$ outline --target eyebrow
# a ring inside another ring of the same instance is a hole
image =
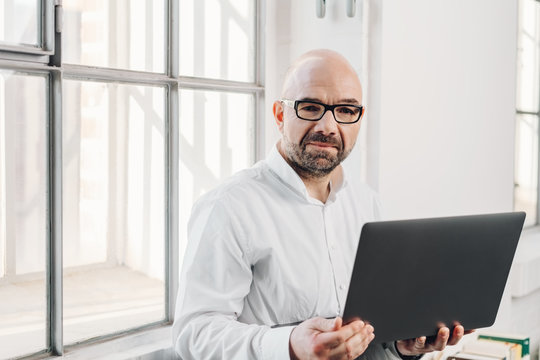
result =
[[[359,105],[360,103],[354,98],[347,98],[345,99],[340,99],[340,100],[335,103],[337,104],[350,104]],[[323,103],[322,99],[305,97],[298,100],[303,101],[311,101]]]

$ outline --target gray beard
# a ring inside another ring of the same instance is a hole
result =
[[[294,144],[284,135],[282,139],[283,150],[287,156],[287,161],[301,177],[312,178],[320,178],[328,175],[349,155],[351,150],[344,151],[341,139],[333,137],[329,137],[315,133],[306,135],[299,144]],[[318,141],[337,145],[339,151],[335,155],[325,151],[307,150],[306,145],[308,141]]]

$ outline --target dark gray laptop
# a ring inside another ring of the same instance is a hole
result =
[[[344,313],[345,322],[357,317],[372,324],[375,329],[375,343],[426,336],[436,335],[439,325],[443,324],[451,328],[457,322],[461,323],[467,330],[490,326],[495,320],[525,218],[525,212],[509,213],[366,223],[362,230]]]

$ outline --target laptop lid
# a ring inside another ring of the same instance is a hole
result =
[[[375,329],[375,343],[435,335],[442,324],[450,328],[459,321],[467,330],[490,326],[494,323],[525,218],[525,212],[508,213],[366,223],[362,229],[344,312],[345,322],[359,318],[372,324]]]

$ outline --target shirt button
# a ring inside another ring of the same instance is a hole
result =
[[[345,288],[345,286],[346,285],[343,284],[339,285],[339,289],[342,290],[346,289]]]
[[[334,243],[331,243],[330,246],[330,250],[335,250],[336,247]]]

